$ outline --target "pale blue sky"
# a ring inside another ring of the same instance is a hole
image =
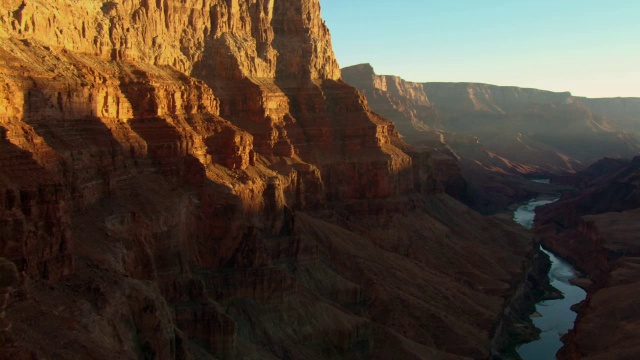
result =
[[[378,74],[398,75],[408,80],[420,82],[442,81],[481,82],[502,85],[513,85],[559,91],[570,91],[575,95],[594,97],[640,96],[640,0],[377,0],[320,0],[324,19],[331,30],[335,52],[342,67],[365,62],[371,63]]]

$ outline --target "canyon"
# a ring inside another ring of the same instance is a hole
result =
[[[0,8],[0,359],[72,359],[472,359],[511,358],[516,344],[538,336],[528,315],[548,284],[549,259],[539,250],[539,240],[588,275],[579,282],[591,292],[561,355],[568,358],[638,355],[633,340],[618,348],[618,342],[634,337],[636,315],[632,301],[614,307],[612,299],[636,292],[636,234],[638,159],[626,161],[639,152],[638,99],[585,99],[562,93],[480,84],[412,83],[396,77],[376,75],[370,65],[339,68],[318,0],[4,0]],[[502,216],[486,216],[543,193],[566,191],[558,203],[540,209],[533,233]],[[613,328],[611,337],[598,337],[598,328]],[[552,184],[533,182],[530,178],[552,177]]]
[[[343,79],[364,93],[373,110],[394,121],[403,140],[415,147],[429,149],[439,161],[458,163],[459,173],[466,182],[449,193],[481,212],[492,213],[512,203],[519,203],[547,190],[531,183],[528,178],[546,178],[553,174],[573,173],[604,157],[631,158],[640,152],[639,132],[637,126],[638,98],[594,99],[575,97],[568,92],[562,93],[533,89],[473,83],[415,83],[390,75],[378,75],[368,63],[343,68]]]
[[[523,310],[544,267],[531,233],[507,220],[481,216],[449,195],[463,182],[456,163],[405,143],[390,120],[372,111],[364,95],[342,81],[318,0],[169,0],[145,1],[6,0],[0,4],[0,308],[0,358],[187,359],[320,359],[325,358],[484,359],[507,348],[528,324]]]
[[[557,177],[554,181],[573,185],[575,190],[565,193],[557,203],[538,208],[535,223],[535,231],[542,236],[544,245],[570,261],[585,274],[585,278],[576,283],[588,290],[588,298],[578,306],[579,314],[575,327],[565,338],[566,345],[559,354],[560,359],[606,359],[610,358],[633,359],[640,355],[636,330],[640,315],[635,306],[638,297],[638,232],[640,228],[637,221],[640,208],[639,186],[640,172],[640,156],[631,160],[611,159],[602,159],[586,169],[573,175]]]
[[[573,307],[579,314],[573,329],[562,338],[564,346],[558,354],[559,359],[635,359],[639,357],[637,334],[638,313],[634,305],[638,298],[638,219],[640,204],[638,195],[639,163],[637,138],[640,115],[639,98],[592,99],[540,90],[469,83],[413,83],[395,76],[377,75],[369,63],[343,68],[343,79],[364,93],[372,109],[394,121],[402,139],[415,148],[428,149],[437,162],[449,164],[449,183],[443,180],[446,192],[479,211],[490,212],[541,194],[563,194],[558,202],[536,208],[534,232],[544,246],[580,270],[584,277],[571,281],[588,291],[587,299]],[[552,187],[542,187],[529,180],[550,177]],[[536,357],[535,349],[527,348],[528,356]]]

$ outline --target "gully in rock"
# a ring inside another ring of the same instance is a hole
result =
[[[561,337],[572,328],[577,314],[570,309],[573,305],[578,303],[586,298],[586,292],[575,285],[571,284],[571,280],[578,277],[576,272],[572,266],[548,251],[540,249],[550,257],[551,265],[549,272],[549,278],[552,286],[562,292],[562,299],[544,300],[536,305],[536,312],[532,316],[533,324],[542,331],[538,340],[521,345],[517,349],[518,354],[525,360],[534,360],[553,359],[558,350],[562,347]],[[536,207],[555,202],[557,200],[535,199],[519,207],[514,214],[514,220],[527,228],[532,228]]]

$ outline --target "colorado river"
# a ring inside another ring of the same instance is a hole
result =
[[[574,304],[578,303],[586,297],[585,291],[578,287],[571,284],[570,280],[577,277],[577,273],[570,264],[546,251],[542,250],[549,255],[552,264],[549,272],[550,284],[563,293],[565,299],[542,301],[536,305],[536,313],[532,318],[535,326],[542,330],[540,339],[517,347],[518,354],[525,360],[547,360],[554,359],[556,352],[563,346],[559,338],[573,328],[576,315],[570,308]],[[514,214],[514,220],[529,229],[532,227],[536,207],[554,202],[556,200],[532,200],[528,203],[518,208]]]

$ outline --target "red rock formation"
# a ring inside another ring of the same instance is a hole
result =
[[[630,161],[610,161],[603,160],[575,175],[573,182],[581,187],[573,193],[567,193],[559,202],[542,207],[537,213],[536,225],[545,226],[554,222],[563,229],[576,228],[584,215],[598,214],[615,211],[624,211],[640,207],[640,199],[638,175],[640,168],[640,156]]]
[[[424,133],[431,129],[440,128],[437,111],[426,95],[422,84],[408,82],[398,77],[392,76],[376,75],[370,64],[361,64],[343,69],[342,73],[345,81],[363,92],[369,102],[375,111],[392,120],[407,142],[419,141]]]
[[[156,358],[160,359],[273,357],[280,358],[374,358],[397,352],[415,358],[486,358],[490,355],[492,334],[533,256],[534,245],[523,231],[494,219],[483,218],[441,192],[431,158],[422,152],[407,153],[392,122],[370,111],[364,96],[342,81],[317,0],[259,0],[113,1],[28,0],[2,2],[0,26],[0,255],[15,265],[20,277],[3,318],[14,326],[4,332],[0,358]]]

